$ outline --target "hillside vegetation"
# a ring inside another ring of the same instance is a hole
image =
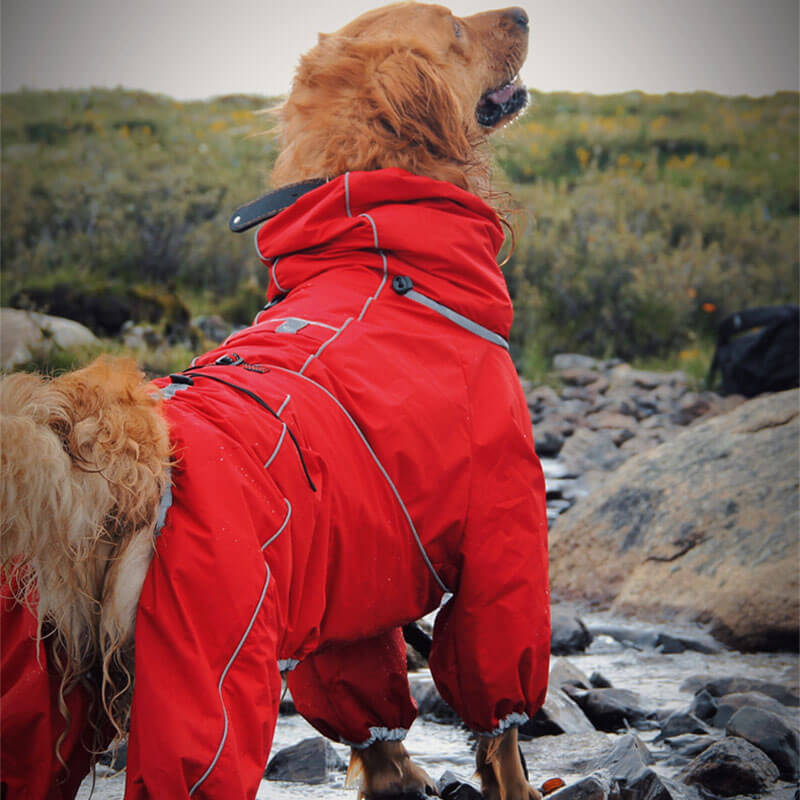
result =
[[[798,94],[785,92],[766,98],[729,98],[708,94],[652,96],[636,92],[612,96],[533,92],[525,116],[494,138],[498,178],[515,200],[516,248],[505,270],[517,311],[512,343],[523,365],[532,372],[553,352],[567,350],[627,358],[689,359],[706,350],[718,320],[730,311],[761,304],[798,302]],[[141,92],[93,89],[88,91],[24,92],[2,95],[2,302],[21,290],[61,284],[173,288],[194,311],[216,311],[235,321],[248,322],[261,303],[268,276],[253,251],[252,235],[233,235],[226,226],[233,208],[269,190],[268,175],[276,153],[269,118],[257,113],[274,102],[264,97],[232,96],[188,104]]]

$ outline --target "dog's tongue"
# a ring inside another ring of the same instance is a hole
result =
[[[497,105],[501,105],[507,102],[512,96],[515,90],[514,86],[510,83],[497,90],[488,94],[487,98]]]

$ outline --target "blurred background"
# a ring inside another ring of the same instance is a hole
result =
[[[568,351],[625,359],[646,368],[683,369],[698,382],[709,366],[717,324],[726,314],[751,306],[798,302],[798,4],[792,0],[680,0],[657,2],[567,0],[558,4],[528,3],[533,47],[522,76],[531,90],[528,111],[494,139],[498,183],[514,197],[517,244],[505,271],[516,309],[512,351],[522,372],[534,380],[546,379],[553,353]],[[77,319],[102,339],[86,345],[43,348],[12,365],[60,370],[104,350],[133,351],[155,373],[184,366],[192,354],[252,319],[262,303],[267,277],[248,236],[231,235],[226,223],[233,208],[265,192],[276,153],[267,118],[260,113],[288,90],[299,55],[315,43],[317,32],[334,30],[376,2],[241,2],[231,11],[218,3],[8,0],[2,3],[2,304]],[[473,0],[452,5],[460,16],[484,10]]]

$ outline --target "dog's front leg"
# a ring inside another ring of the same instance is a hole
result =
[[[498,736],[479,736],[476,757],[477,772],[480,778],[484,797],[488,800],[541,800],[541,794],[529,784],[524,771],[518,747],[517,729],[513,726]]]
[[[346,783],[351,786],[360,777],[361,781],[360,798],[372,799],[383,798],[421,798],[437,794],[435,784],[423,769],[412,761],[402,742],[398,741],[376,741],[368,747],[361,749],[352,748]]]

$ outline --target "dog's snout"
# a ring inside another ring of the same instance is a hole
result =
[[[516,25],[527,32],[529,28],[529,17],[525,10],[519,7],[512,7],[506,12],[506,16]]]

